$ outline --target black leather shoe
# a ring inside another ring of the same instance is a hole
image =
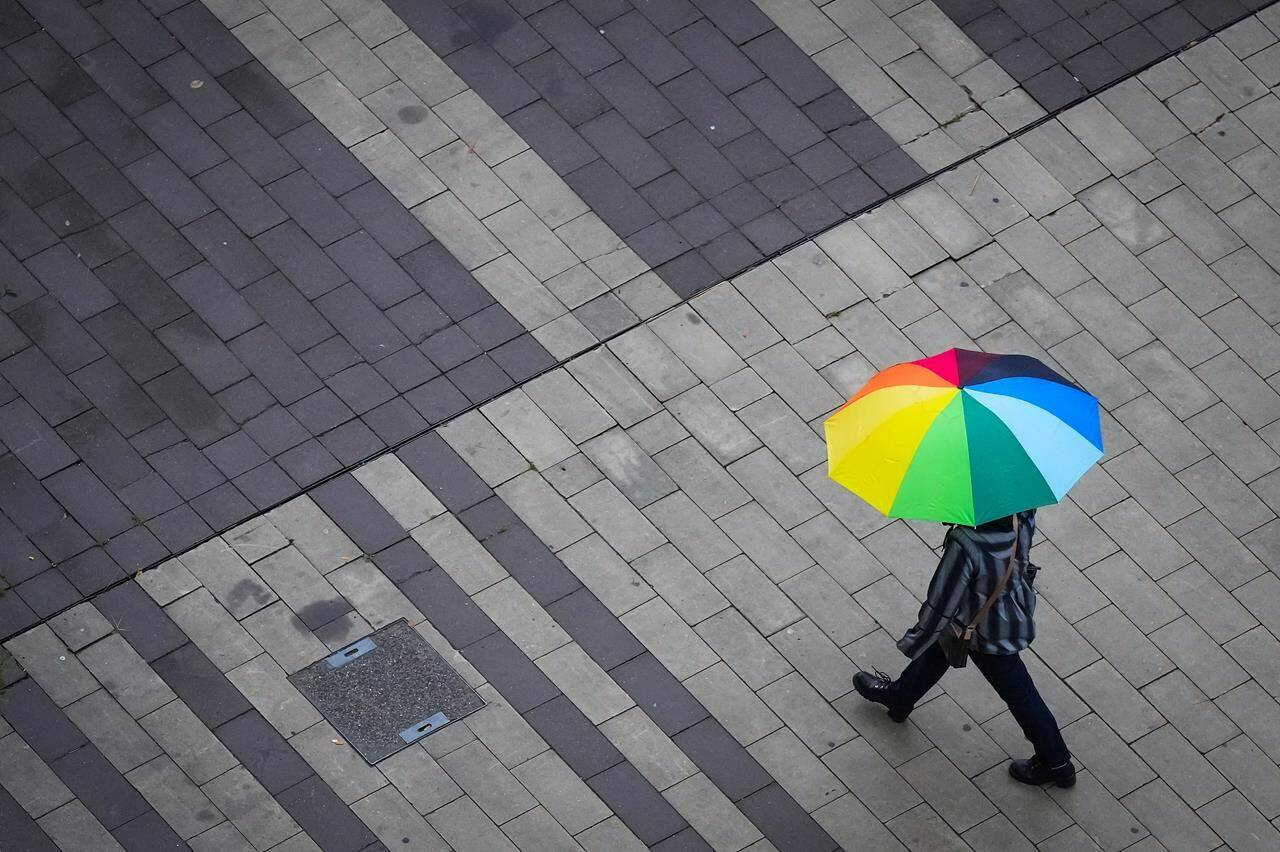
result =
[[[1013,761],[1009,767],[1009,776],[1022,783],[1036,786],[1052,783],[1061,788],[1070,788],[1076,783],[1076,770],[1073,763],[1069,760],[1057,767],[1046,767],[1037,756],[1029,759]]]
[[[905,722],[909,715],[910,709],[902,709],[895,704],[896,686],[888,676],[879,670],[873,670],[874,673],[860,671],[853,677],[853,685],[860,696],[869,701],[881,704],[887,707],[889,717],[897,723]]]

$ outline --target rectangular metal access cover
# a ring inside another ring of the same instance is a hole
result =
[[[373,764],[484,706],[484,701],[467,683],[404,618],[328,655],[288,678],[367,762]]]

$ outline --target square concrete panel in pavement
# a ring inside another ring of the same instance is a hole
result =
[[[406,620],[401,619],[289,676],[289,680],[315,705],[347,742],[371,765],[484,706],[485,702]]]

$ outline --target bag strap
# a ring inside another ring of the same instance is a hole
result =
[[[1020,542],[1019,517],[1016,513],[1013,517],[1013,545],[1007,568],[997,585],[981,608],[972,619],[968,626],[969,630],[975,629],[977,624],[984,618],[1006,587],[1014,570]]]

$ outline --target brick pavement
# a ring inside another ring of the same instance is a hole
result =
[[[950,166],[1045,115],[1025,90],[933,3],[743,4],[577,10],[565,3],[513,11],[503,4],[400,8],[408,22],[380,0],[189,2],[114,0],[87,8],[56,2],[5,5],[4,256],[7,272],[0,394],[6,569],[8,635],[263,510],[669,308],[681,298],[874,201],[916,176]],[[674,62],[669,79],[626,39],[644,29]],[[451,22],[456,40],[431,33],[432,14]],[[507,90],[538,94],[534,103],[511,109]],[[1248,61],[1266,77],[1272,53],[1263,48]],[[499,88],[483,69],[526,85]]]
[[[1271,849],[1280,844],[1279,583],[1280,264],[1275,163],[1280,144],[1274,55],[1280,16],[1266,11],[876,209],[647,321],[380,457],[9,639],[0,673],[0,812],[14,848],[368,849],[639,848]],[[1108,454],[1063,504],[1042,512],[1040,637],[1028,660],[1085,771],[1074,790],[1041,792],[1012,785],[1002,764],[1026,751],[1015,725],[974,671],[953,674],[901,728],[857,700],[848,679],[856,667],[900,668],[892,640],[912,619],[942,533],[935,525],[886,521],[827,480],[817,426],[876,367],[955,344],[1038,354],[1102,398]],[[285,681],[285,674],[400,616],[409,619],[491,702],[488,708],[370,769]]]
[[[1114,82],[1268,5],[1267,0],[1222,0],[1213,3],[1194,0],[1051,0],[1036,3],[1019,0],[939,0],[938,6],[981,48],[1018,82],[1045,110],[1054,111]]]

